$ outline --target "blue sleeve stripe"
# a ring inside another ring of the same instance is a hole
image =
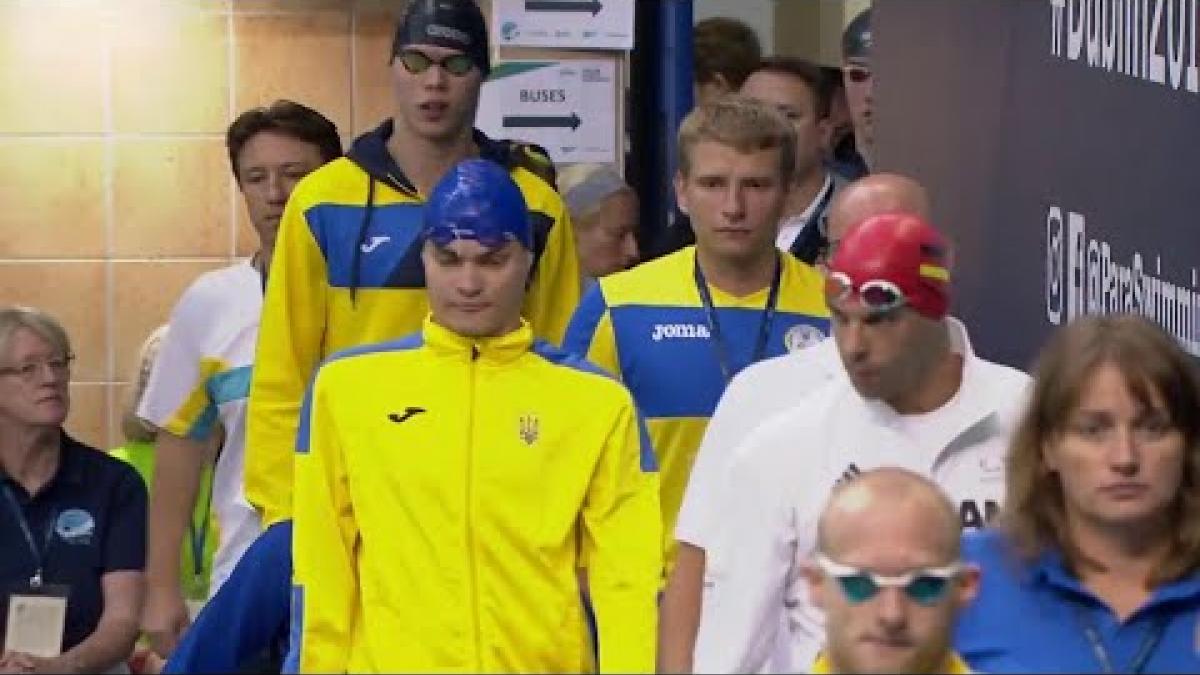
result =
[[[542,340],[538,340],[533,343],[532,352],[555,365],[566,367],[577,371],[595,375],[616,382],[613,376],[594,364],[577,354],[566,351]],[[643,472],[658,472],[658,464],[644,419],[639,413],[637,418],[640,440],[640,467]]]
[[[311,426],[310,422],[312,398],[314,393],[313,389],[316,381],[316,374],[314,376],[308,387],[301,407],[297,432],[295,450],[297,454],[307,454],[310,449],[310,444]]]
[[[209,404],[200,416],[186,433],[186,437],[191,440],[198,441],[204,441],[211,437],[214,428],[217,421],[219,411],[215,405]]]
[[[563,350],[586,356],[590,350],[591,344],[594,339],[596,330],[605,313],[608,309],[601,284],[597,283],[584,294],[570,321],[562,342]]]
[[[301,409],[295,448],[297,454],[307,454],[310,449],[311,435],[310,421],[313,390],[318,376],[324,366],[338,360],[377,353],[395,351],[405,351],[419,348],[423,343],[423,334],[418,332],[405,337],[391,341],[362,345],[337,352],[329,357],[316,369],[308,387]]]
[[[643,473],[653,473],[659,471],[658,462],[648,430],[644,420],[640,414],[637,419],[640,439],[640,467]]]
[[[216,405],[247,399],[249,395],[251,376],[251,366],[243,366],[215,374],[208,379],[207,386],[210,400]]]
[[[282,673],[299,673],[300,659],[302,647],[302,636],[304,621],[304,588],[299,585],[293,585],[291,601],[291,620],[287,653],[282,666]]]
[[[341,359],[370,354],[391,351],[405,351],[420,348],[423,344],[423,334],[420,331],[395,340],[361,345],[336,352],[327,358],[322,365]]]
[[[589,361],[578,353],[557,347],[550,343],[539,339],[532,344],[532,352],[555,365],[566,367],[577,371],[601,376],[607,379],[616,380],[603,369]]]

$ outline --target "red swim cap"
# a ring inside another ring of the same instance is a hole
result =
[[[888,213],[869,218],[852,227],[842,238],[828,267],[831,279],[844,277],[849,280],[853,292],[862,293],[864,283],[871,287],[871,282],[890,282],[903,294],[906,305],[928,318],[941,319],[946,315],[949,303],[949,248],[943,237],[919,216],[906,213]]]

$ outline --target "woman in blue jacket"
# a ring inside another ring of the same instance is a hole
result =
[[[1032,398],[1009,452],[1006,501],[999,528],[967,537],[964,554],[982,568],[982,587],[976,602],[960,618],[956,647],[974,669],[995,672],[1200,672],[1200,414],[1200,392],[1194,363],[1175,340],[1145,319],[1133,315],[1081,318],[1056,334],[1040,356]]]

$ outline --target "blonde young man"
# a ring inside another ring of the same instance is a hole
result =
[[[706,430],[690,476],[674,533],[679,553],[663,599],[660,662],[666,672],[690,672],[701,608],[705,551],[721,518],[710,511],[715,507],[736,447],[762,422],[802,402],[805,396],[824,382],[844,375],[834,339],[827,339],[812,348],[761,361],[746,368],[734,378],[722,396]],[[894,174],[875,174],[849,184],[834,196],[824,234],[833,247],[852,226],[871,216],[896,211],[912,212],[926,218],[930,207],[925,189],[910,178]],[[955,349],[970,351],[970,344],[960,344]]]
[[[654,666],[656,596],[662,565],[657,472],[629,391],[585,361],[536,339],[520,311],[533,261],[534,234],[520,190],[501,167],[484,160],[468,160],[456,166],[432,191],[424,218],[422,257],[432,309],[421,331],[409,337],[342,352],[320,367],[305,402],[296,448],[295,573],[291,651],[285,670],[308,672],[589,672],[597,648],[600,672],[650,672]],[[599,645],[592,644],[577,575],[581,567],[587,574]]]
[[[366,343],[398,338],[419,329],[428,308],[419,234],[425,201],[431,189],[447,170],[463,159],[476,156],[503,165],[520,187],[533,221],[535,262],[522,310],[537,336],[558,343],[580,295],[580,278],[570,220],[553,184],[552,166],[541,151],[525,144],[491,139],[473,128],[480,88],[490,69],[488,36],[483,16],[473,0],[413,0],[394,37],[391,65],[395,107],[393,117],[355,141],[346,156],[320,169],[297,187],[284,214],[263,308],[258,355],[251,384],[246,467],[246,497],[263,515],[264,526],[287,517],[291,510],[292,450],[304,391],[317,365],[334,352]]]
[[[671,533],[696,452],[710,415],[730,379],[749,364],[818,342],[828,332],[828,315],[822,295],[823,281],[815,269],[776,248],[776,234],[795,166],[795,133],[787,121],[771,108],[745,99],[731,98],[697,108],[683,121],[679,133],[679,170],[674,183],[680,207],[691,216],[698,243],[668,256],[604,278],[584,298],[572,320],[564,346],[619,376],[632,392],[647,421],[662,471],[662,517],[666,533]],[[673,536],[665,542],[669,565],[674,553]]]

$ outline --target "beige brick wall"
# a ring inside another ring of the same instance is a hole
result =
[[[223,146],[223,132],[238,111],[285,96],[312,106],[334,119],[347,141],[391,113],[386,57],[394,22],[406,0],[0,0],[0,209],[0,303],[20,302],[48,310],[66,323],[79,356],[72,385],[73,405],[67,428],[86,441],[103,447],[120,443],[119,414],[140,342],[165,319],[179,294],[198,275],[253,251],[253,239]]]

